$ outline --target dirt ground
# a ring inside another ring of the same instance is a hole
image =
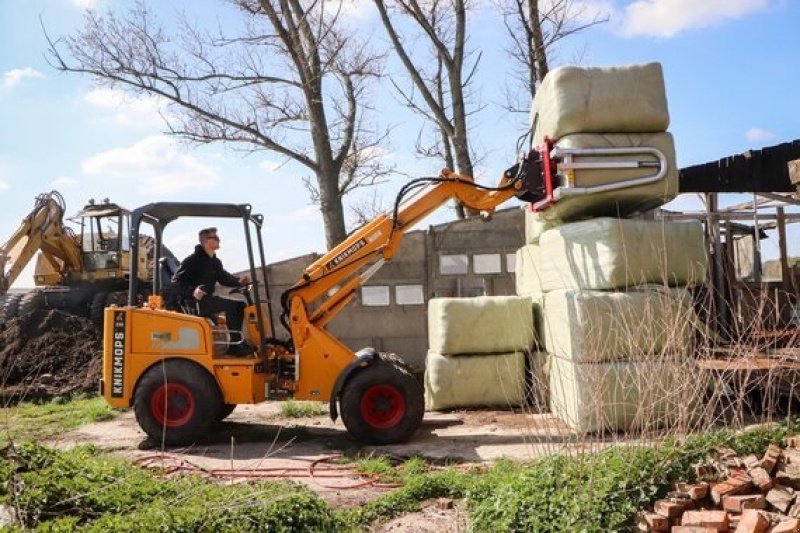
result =
[[[88,319],[56,310],[44,310],[40,309],[0,325],[0,397],[4,405],[25,400],[48,398],[82,392],[96,392],[101,371],[101,339],[98,331]]]
[[[419,455],[434,463],[483,463],[505,457],[526,460],[541,454],[565,449],[573,439],[567,429],[549,415],[487,410],[444,413],[427,413],[421,429],[409,443],[386,446],[362,446],[349,436],[341,422],[334,423],[326,416],[292,419],[281,418],[279,402],[240,407],[205,440],[190,448],[161,448],[148,440],[137,424],[131,411],[126,411],[113,420],[87,425],[60,437],[53,445],[67,447],[82,443],[90,443],[116,452],[144,466],[159,466],[171,471],[196,471],[214,477],[241,479],[265,477],[291,479],[305,484],[335,507],[347,507],[361,504],[392,489],[374,484],[340,464],[339,456],[380,454],[404,458]],[[377,531],[465,531],[466,513],[456,505],[448,507],[429,502],[422,511],[384,523]]]

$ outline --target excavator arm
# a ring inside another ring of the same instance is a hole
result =
[[[65,204],[62,196],[56,190],[37,196],[34,208],[23,220],[20,226],[14,233],[0,248],[0,295],[5,294],[37,251],[41,251],[46,260],[52,265],[55,271],[81,270],[81,254],[79,242],[71,230],[64,225],[63,220]]]
[[[283,323],[291,332],[295,350],[303,362],[295,392],[295,398],[326,400],[334,393],[332,376],[338,376],[354,359],[354,353],[324,327],[351,301],[360,287],[387,261],[392,259],[405,233],[428,215],[453,198],[469,209],[489,214],[505,201],[515,196],[524,197],[523,180],[513,173],[513,167],[504,173],[498,187],[488,187],[477,184],[471,179],[444,169],[437,178],[420,178],[407,183],[398,195],[393,211],[379,216],[353,233],[344,241],[305,269],[302,279],[282,295],[284,310]]]

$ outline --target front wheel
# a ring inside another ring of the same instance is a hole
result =
[[[341,396],[341,412],[342,420],[349,433],[358,440],[366,444],[376,444],[380,445],[404,442],[412,436],[420,426],[424,413],[424,396],[420,385],[408,370],[392,362],[380,361],[360,370],[346,383]]]
[[[223,404],[217,384],[206,370],[191,362],[179,360],[168,360],[149,369],[142,377],[134,395],[134,408],[137,421],[148,436],[157,442],[172,446],[191,444],[204,435],[219,419]]]

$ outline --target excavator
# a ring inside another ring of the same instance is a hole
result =
[[[0,321],[8,320],[41,308],[55,308],[90,317],[97,325],[102,325],[103,311],[107,305],[126,302],[131,255],[128,233],[130,212],[107,199],[99,203],[92,200],[72,218],[79,228],[77,232],[64,223],[65,201],[58,191],[37,195],[33,208],[10,238],[0,248]],[[9,289],[36,255],[34,283],[37,288],[26,293],[9,293]],[[153,255],[152,238],[142,237],[140,247],[138,271],[142,281],[150,282],[152,276],[147,266],[147,257]]]
[[[249,204],[154,203],[132,211],[131,239],[135,241],[143,221],[153,226],[157,247],[167,224],[180,217],[234,217],[243,221],[252,281],[246,287],[232,290],[247,298],[244,332],[227,331],[223,317],[209,318],[194,315],[190,303],[171,311],[158,292],[160,269],[154,269],[153,294],[144,306],[134,306],[139,278],[133,269],[140,263],[134,250],[127,306],[109,306],[105,311],[101,393],[112,407],[133,408],[139,425],[152,440],[164,446],[192,444],[209,432],[213,425],[230,414],[237,405],[285,399],[328,401],[332,420],[340,416],[348,432],[359,442],[382,445],[407,441],[421,425],[424,410],[423,389],[399,357],[366,348],[355,353],[327,330],[326,325],[354,298],[359,288],[386,262],[392,260],[406,231],[451,199],[488,217],[499,205],[514,197],[545,208],[569,192],[571,181],[546,146],[542,152],[534,150],[505,172],[496,187],[485,186],[445,169],[438,176],[413,179],[402,187],[391,210],[367,223],[304,270],[300,279],[280,296],[281,320],[289,339],[274,338],[274,321],[269,309],[270,296],[261,235],[263,217],[253,213]],[[228,344],[236,342],[252,347],[251,355],[226,356]]]

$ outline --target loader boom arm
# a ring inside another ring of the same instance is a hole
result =
[[[34,208],[23,220],[20,226],[0,248],[0,295],[5,294],[37,251],[41,251],[46,259],[50,262],[56,271],[73,270],[81,270],[81,250],[78,240],[70,229],[64,225],[63,220],[65,204],[60,194],[54,191],[37,196]]]
[[[284,308],[283,324],[291,331],[295,352],[303,354],[304,363],[296,393],[298,399],[327,399],[331,391],[311,388],[310,383],[324,383],[323,373],[339,371],[354,358],[352,351],[324,328],[355,296],[356,292],[383,263],[392,259],[405,233],[417,223],[451,199],[455,199],[467,208],[489,214],[505,201],[521,193],[521,181],[505,173],[497,187],[486,187],[475,183],[472,179],[444,170],[438,178],[425,178],[409,182],[399,196],[393,212],[380,215],[356,231],[341,243],[305,269],[302,279],[284,293],[281,300]],[[401,202],[403,194],[419,188],[417,193]],[[316,304],[315,309],[311,311],[311,304]]]

